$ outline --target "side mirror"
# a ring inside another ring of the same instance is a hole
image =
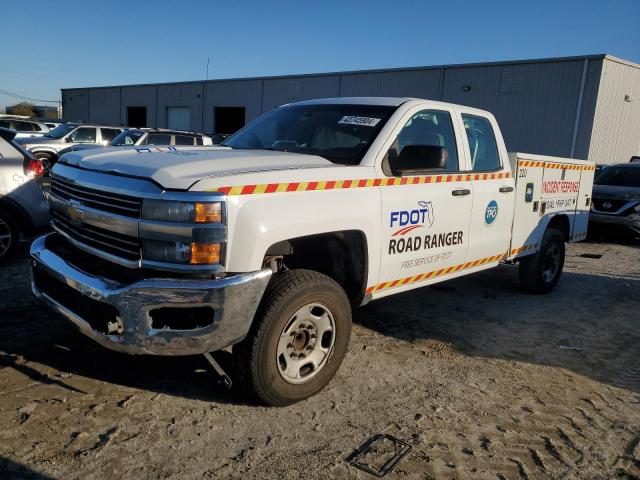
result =
[[[407,145],[402,150],[399,155],[392,158],[390,156],[389,161],[392,173],[396,176],[403,176],[418,175],[426,170],[441,169],[445,169],[448,161],[448,152],[446,148],[433,145]]]
[[[66,137],[65,140],[66,143],[69,143],[73,142],[73,139],[71,135],[70,135]]]

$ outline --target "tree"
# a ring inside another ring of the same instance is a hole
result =
[[[17,104],[6,108],[7,113],[13,115],[35,116],[35,105],[31,103],[27,102],[21,102]]]

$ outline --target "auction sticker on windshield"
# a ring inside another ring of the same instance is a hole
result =
[[[356,125],[363,126],[374,127],[380,122],[379,118],[366,117],[356,116],[343,116],[338,122],[339,124]]]

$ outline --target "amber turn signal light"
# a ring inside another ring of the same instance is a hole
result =
[[[195,217],[194,219],[196,223],[222,223],[222,210],[220,202],[209,203],[205,203],[195,202]]]
[[[191,243],[191,255],[190,264],[221,264],[221,247],[219,243],[209,243],[205,244],[197,243]]]

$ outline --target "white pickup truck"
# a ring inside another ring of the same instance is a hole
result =
[[[31,247],[34,293],[98,343],[121,352],[163,355],[204,354],[221,374],[225,374],[209,353],[232,346],[237,380],[265,404],[285,405],[318,393],[334,376],[346,352],[350,337],[352,308],[386,296],[491,268],[502,262],[518,262],[523,286],[534,293],[553,290],[562,272],[566,242],[584,239],[587,229],[594,164],[569,159],[507,153],[498,124],[490,113],[462,106],[411,98],[336,98],[301,102],[283,106],[258,118],[218,147],[160,148],[75,152],[65,155],[52,170],[49,197],[54,233],[37,239]]]

